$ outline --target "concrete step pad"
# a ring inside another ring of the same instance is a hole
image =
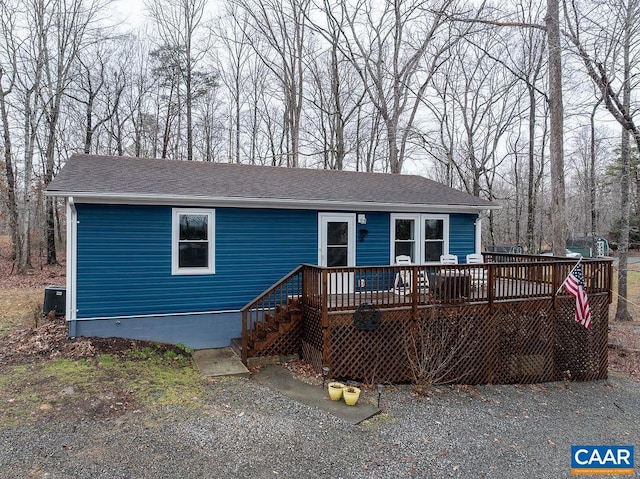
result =
[[[371,395],[363,392],[356,406],[348,406],[342,401],[332,401],[329,397],[326,387],[310,385],[294,377],[292,373],[280,365],[272,365],[261,369],[255,373],[252,379],[296,401],[311,407],[317,408],[335,416],[351,424],[355,425],[380,413],[381,409],[375,406],[377,395]]]
[[[244,365],[241,360],[230,347],[221,348],[198,350],[194,352],[192,356],[198,368],[202,375],[208,377],[238,375],[248,377],[250,374],[248,370]]]

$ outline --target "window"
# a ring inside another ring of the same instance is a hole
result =
[[[214,229],[215,211],[202,209],[173,209],[172,226],[172,275],[187,275],[210,274],[215,273],[214,256],[215,244]]]
[[[327,222],[327,267],[342,266],[348,266],[348,253],[349,249],[348,238],[349,240],[348,229],[349,223],[345,221],[346,222]]]
[[[393,258],[392,259],[395,263],[395,258],[402,255],[410,256],[412,262],[415,262],[416,257],[415,252],[416,241],[415,232],[415,224],[416,222],[414,218],[395,218],[394,233],[395,233]]]
[[[439,262],[440,255],[448,253],[449,215],[411,214],[391,214],[391,247],[392,263],[400,255],[410,256],[412,262],[417,263]]]
[[[424,227],[423,231],[424,237],[424,262],[440,261],[440,255],[445,254],[444,235],[444,219],[440,218],[430,218],[428,217],[424,219]]]

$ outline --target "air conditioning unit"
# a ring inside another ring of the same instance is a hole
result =
[[[63,286],[50,285],[45,288],[43,311],[43,315],[47,315],[53,311],[56,316],[65,316],[66,310],[66,288]]]

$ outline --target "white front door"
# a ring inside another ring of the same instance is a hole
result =
[[[355,214],[347,213],[319,213],[319,238],[318,265],[326,267],[355,267],[355,231],[356,219]],[[354,289],[354,272],[336,272],[329,273],[329,294],[337,294],[352,293]]]

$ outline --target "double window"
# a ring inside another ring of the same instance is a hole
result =
[[[439,262],[441,254],[448,254],[449,232],[449,215],[424,214],[391,214],[391,258],[393,263],[398,256],[409,256],[412,263],[418,263]]]
[[[215,242],[214,231],[215,211],[203,209],[182,209],[174,208],[172,215],[172,275],[190,275],[211,274],[215,273]]]

